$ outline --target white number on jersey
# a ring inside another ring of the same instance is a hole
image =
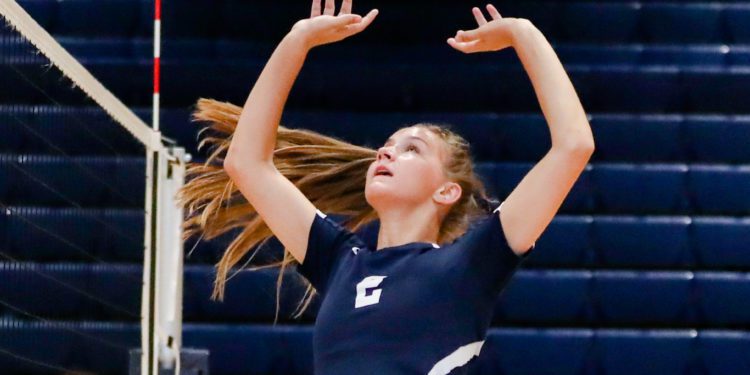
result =
[[[381,288],[372,290],[372,294],[367,295],[367,288],[374,288],[378,286],[386,276],[368,276],[358,283],[356,287],[357,293],[355,301],[355,308],[357,308],[379,303],[379,301],[382,290]]]

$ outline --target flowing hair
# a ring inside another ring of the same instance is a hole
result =
[[[274,235],[254,208],[244,197],[224,170],[223,163],[242,109],[235,104],[202,98],[196,104],[191,120],[208,124],[198,134],[201,138],[198,149],[208,146],[211,153],[203,163],[192,162],[187,165],[186,182],[176,195],[187,216],[182,224],[184,241],[198,234],[209,240],[236,228],[242,229],[227,247],[217,265],[212,299],[223,301],[228,272],[250,252],[246,265],[266,246],[261,246]],[[341,225],[354,232],[377,218],[377,214],[365,199],[365,184],[368,167],[376,158],[376,150],[351,144],[342,140],[303,129],[292,129],[279,125],[273,156],[273,162],[278,171],[288,179],[320,210],[329,214],[344,215],[349,219]],[[412,125],[422,127],[435,133],[448,145],[449,155],[444,165],[444,171],[448,179],[461,185],[462,195],[453,205],[441,222],[438,243],[450,243],[465,233],[472,220],[497,205],[497,201],[488,199],[484,185],[474,171],[468,142],[444,125],[421,123]],[[278,319],[280,294],[284,271],[290,265],[299,264],[289,251],[284,250],[282,259],[271,263],[249,268],[253,270],[271,267],[280,267],[276,288],[276,313],[274,325]],[[306,310],[316,293],[314,287],[307,281],[305,293],[296,310],[295,320]]]

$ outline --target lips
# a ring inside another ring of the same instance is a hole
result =
[[[386,167],[382,165],[377,166],[374,173],[374,176],[387,176],[392,177],[393,175],[391,171]]]

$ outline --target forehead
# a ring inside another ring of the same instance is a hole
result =
[[[431,146],[435,145],[439,140],[436,135],[432,132],[423,128],[419,127],[409,127],[407,128],[403,128],[393,133],[389,139],[393,141],[400,140],[403,138],[403,140],[407,140],[411,137],[416,137],[420,138],[424,140]]]
[[[415,126],[406,128],[402,128],[395,132],[393,134],[389,139],[392,141],[407,141],[413,137],[418,137],[424,140],[428,144],[430,148],[436,149],[441,158],[444,159],[447,153],[445,144],[439,136],[431,131],[421,127]]]

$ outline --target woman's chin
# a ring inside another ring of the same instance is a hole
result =
[[[366,198],[369,204],[374,207],[378,205],[378,203],[386,203],[398,200],[397,189],[393,186],[387,183],[379,181],[372,181],[367,187],[365,193]]]

